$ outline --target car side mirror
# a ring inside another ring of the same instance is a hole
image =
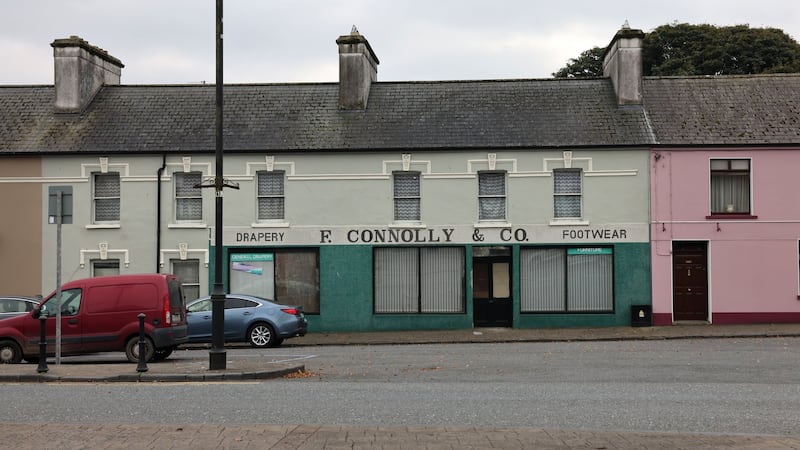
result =
[[[32,313],[32,317],[35,319],[39,319],[41,316],[41,309],[38,307],[37,307],[33,309]]]

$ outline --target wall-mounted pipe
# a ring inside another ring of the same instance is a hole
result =
[[[157,180],[156,219],[157,222],[156,227],[156,247],[155,256],[156,268],[155,273],[160,273],[161,269],[160,262],[161,234],[162,234],[161,225],[161,202],[162,194],[161,196],[162,185],[161,181],[163,173],[166,168],[166,154],[162,154],[162,165],[157,171]]]

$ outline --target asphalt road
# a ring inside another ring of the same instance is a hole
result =
[[[260,354],[304,359],[308,377],[247,383],[47,384],[4,384],[0,411],[7,422],[124,423],[385,425],[534,427],[563,429],[797,435],[800,412],[800,338],[761,338],[656,341],[348,346],[294,347],[260,350],[245,348],[228,350],[228,358],[245,358]]]

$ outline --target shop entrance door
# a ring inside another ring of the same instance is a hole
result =
[[[475,327],[511,327],[513,319],[513,304],[511,292],[511,259],[510,248],[504,247],[494,247],[490,248],[475,248],[473,256],[473,315]]]
[[[688,320],[707,321],[709,311],[708,302],[707,251],[707,242],[673,242],[673,312],[675,321]]]

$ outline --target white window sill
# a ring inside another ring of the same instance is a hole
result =
[[[479,222],[474,224],[475,229],[476,228],[509,228],[513,226],[510,223],[506,222],[500,222],[494,221],[496,222],[485,221],[487,222]]]
[[[550,226],[585,226],[590,225],[590,222],[588,221],[577,219],[554,219],[550,221]]]
[[[118,224],[88,224],[84,226],[88,230],[93,229],[120,229],[122,225]]]
[[[260,222],[256,223],[251,223],[251,228],[289,228],[290,224],[287,222]]]
[[[167,225],[169,229],[207,229],[208,225],[204,223],[172,223]]]

